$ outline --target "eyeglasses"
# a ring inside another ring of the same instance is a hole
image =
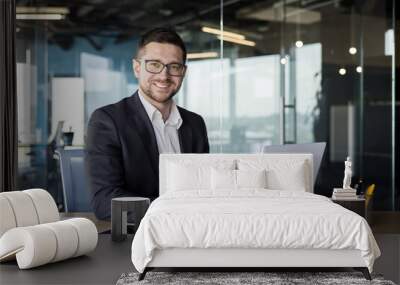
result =
[[[165,67],[167,68],[167,73],[172,76],[177,76],[182,77],[184,74],[186,67],[184,64],[176,63],[163,64],[163,63],[157,60],[145,60],[143,61],[136,59],[139,63],[143,64],[144,63],[145,68],[147,72],[155,74],[158,74],[162,72]]]

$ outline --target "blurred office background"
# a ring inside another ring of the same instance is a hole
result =
[[[206,121],[212,152],[233,153],[247,153],[260,152],[262,146],[290,143],[328,142],[315,192],[330,197],[333,187],[342,186],[344,161],[348,155],[354,160],[354,184],[362,179],[364,188],[373,182],[377,185],[373,208],[380,210],[400,210],[400,193],[395,174],[398,152],[394,143],[398,138],[398,124],[399,98],[395,94],[395,76],[399,61],[395,59],[395,0],[244,0],[206,0],[202,1],[156,0],[134,1],[84,0],[72,1],[16,0],[16,44],[18,111],[18,189],[42,187],[49,190],[62,208],[62,193],[57,163],[53,158],[54,147],[63,142],[59,139],[61,132],[74,132],[72,147],[84,147],[86,125],[91,113],[98,107],[115,102],[132,94],[138,86],[132,72],[131,60],[135,53],[139,35],[152,27],[173,26],[185,41],[189,52],[188,71],[180,92],[175,98],[178,104],[202,115]]]

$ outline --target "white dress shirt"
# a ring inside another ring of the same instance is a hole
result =
[[[182,124],[182,119],[179,112],[175,102],[173,100],[172,103],[170,113],[168,119],[164,122],[161,112],[145,99],[141,94],[140,89],[138,93],[141,101],[149,117],[154,129],[155,134],[158,147],[159,153],[181,153],[179,139],[178,134],[178,130]]]

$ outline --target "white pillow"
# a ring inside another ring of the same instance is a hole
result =
[[[285,159],[275,159],[271,160],[261,159],[254,160],[248,159],[238,159],[237,164],[239,170],[259,170],[266,169],[267,173],[267,188],[277,190],[304,191],[309,188],[309,169],[307,162],[305,160]]]
[[[220,169],[234,169],[236,161],[232,160],[221,160],[209,161],[205,160],[201,161],[195,161],[188,159],[184,159],[186,160],[171,161],[166,164],[167,171],[166,184],[166,191],[204,190],[211,190],[211,168]]]
[[[236,170],[236,175],[237,187],[238,189],[243,188],[267,188],[267,172],[264,168],[260,170]]]
[[[266,188],[267,184],[266,169],[258,170],[237,170],[221,169],[217,169],[213,168],[211,171],[211,188],[214,190],[238,190],[242,188]]]
[[[211,168],[211,189],[215,190],[222,189],[227,189],[232,190],[236,189],[236,170],[226,169],[221,169]]]
[[[198,189],[210,189],[210,167],[189,167],[182,164],[170,163],[168,167],[167,188],[168,191],[180,191]]]

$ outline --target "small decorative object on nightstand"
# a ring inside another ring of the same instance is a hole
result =
[[[332,199],[341,200],[353,200],[357,198],[357,194],[355,189],[351,187],[352,169],[352,163],[350,157],[347,157],[347,160],[344,162],[345,166],[343,183],[343,187],[341,188],[334,188],[332,196]]]
[[[351,188],[352,168],[352,162],[350,158],[351,157],[347,157],[346,161],[344,162],[345,166],[343,184],[343,188],[334,188],[332,195],[332,201],[356,213],[365,218],[366,218],[366,201],[364,197],[357,196],[357,189]]]
[[[350,189],[334,188],[332,196],[332,199],[345,200],[352,200],[357,198],[356,191],[356,189]]]
[[[122,197],[118,198],[113,198],[111,202],[111,221],[112,219],[111,228],[112,241],[122,241],[126,239],[127,235],[127,226],[132,224],[134,227],[134,232],[136,232],[141,220],[144,216],[150,204],[150,199],[141,197]],[[128,221],[128,212],[129,214],[129,218],[133,221]]]
[[[351,158],[349,157],[346,158],[348,159],[344,162],[345,166],[344,174],[343,185],[343,189],[353,189],[351,188],[352,170],[352,165]]]
[[[345,198],[346,199],[337,198],[333,198],[332,196],[332,201],[344,207],[345,208],[350,210],[356,213],[365,218],[366,216],[366,209],[365,198],[356,197],[351,199]]]

